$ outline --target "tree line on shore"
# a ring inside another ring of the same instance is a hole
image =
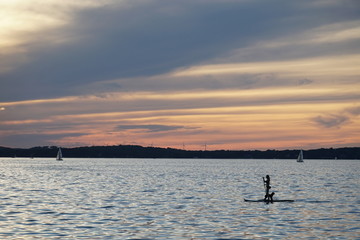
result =
[[[150,147],[146,147],[135,145],[120,145],[116,146],[95,146],[66,148],[62,148],[64,158],[202,158],[225,159],[296,159],[300,150],[267,150],[263,151],[257,150],[213,150],[209,151],[199,150],[186,150],[170,148]],[[360,147],[348,147],[346,148],[325,148],[308,150],[304,150],[304,159],[360,159]],[[43,147],[23,148],[16,148],[0,147],[0,157],[28,157],[32,158],[45,157],[55,157],[58,150],[58,146],[41,146]]]

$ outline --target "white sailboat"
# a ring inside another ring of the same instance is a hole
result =
[[[62,161],[63,160],[62,155],[61,147],[60,149],[59,147],[56,159],[58,161]]]
[[[303,152],[301,149],[297,159],[297,162],[304,162],[303,159]]]

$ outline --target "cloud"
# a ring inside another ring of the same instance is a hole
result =
[[[346,111],[347,112],[351,114],[352,115],[356,116],[360,115],[360,106],[356,106],[356,107],[347,108]]]
[[[308,79],[304,78],[306,79],[301,79],[298,81],[299,85],[306,85],[310,84],[314,82],[313,80]]]
[[[6,144],[6,146],[17,147],[34,147],[34,143],[38,146],[44,146],[56,144],[56,142],[63,138],[70,137],[76,137],[85,135],[86,134],[74,133],[68,133],[66,134],[20,134],[6,135],[0,136],[0,142],[4,144]]]
[[[252,138],[257,147],[266,143],[280,146],[285,143],[269,143],[268,139],[281,132],[285,137],[294,136],[290,143],[299,147],[299,139],[307,135],[326,143],[329,137],[328,130],[331,126],[342,140],[349,143],[357,142],[355,133],[360,120],[356,117],[360,111],[355,107],[359,100],[360,51],[359,4],[352,0],[337,1],[313,0],[304,1],[270,0],[243,1],[233,0],[178,0],[174,1],[152,0],[99,0],[49,1],[33,0],[20,1],[2,0],[0,4],[0,14],[5,21],[0,21],[0,135],[9,137],[0,142],[23,143],[21,136],[29,136],[30,143],[55,141],[64,144],[117,143],[121,138],[133,142],[158,140],[164,145],[191,137],[193,142],[245,142]],[[310,118],[318,125],[323,126],[324,135],[313,136],[314,126],[307,125]],[[248,134],[242,135],[241,129],[247,129]],[[346,123],[346,128],[338,129]]]
[[[130,92],[126,93],[120,92],[107,93],[99,97],[91,96],[86,96],[52,99],[42,99],[29,101],[13,102],[5,103],[6,111],[1,111],[0,114],[3,128],[5,129],[11,126],[18,128],[28,128],[28,124],[33,124],[38,123],[37,127],[44,125],[59,125],[91,123],[104,121],[106,119],[117,119],[121,120],[125,115],[132,115],[132,119],[147,117],[154,115],[168,116],[183,110],[193,110],[192,114],[196,114],[200,109],[213,108],[269,106],[273,105],[286,106],[293,104],[304,104],[311,103],[315,109],[322,105],[330,104],[334,105],[339,104],[343,105],[349,102],[355,102],[359,99],[360,95],[356,88],[342,90],[337,86],[332,86],[317,88],[309,88],[309,85],[301,86],[283,87],[276,86],[265,88],[241,89],[204,89],[189,89],[182,91],[176,91],[164,90],[160,92],[156,89],[146,92]]]
[[[313,118],[312,121],[323,127],[327,128],[331,128],[335,127],[339,128],[340,127],[349,121],[349,119],[347,116],[337,115],[329,115],[325,116],[318,116]]]
[[[236,62],[225,64],[216,64],[193,66],[189,68],[182,69],[174,73],[175,78],[184,76],[187,77],[213,75],[235,75],[258,74],[266,74],[276,73],[277,75],[289,77],[302,77],[304,74],[312,76],[320,77],[329,76],[329,72],[330,70],[332,75],[341,76],[359,76],[360,72],[358,65],[360,62],[360,54],[351,54],[347,55],[343,55],[341,59],[336,56],[331,56],[312,58],[302,58],[293,60],[264,62],[248,62],[246,63]]]
[[[326,24],[317,26],[312,24],[309,28],[298,29],[291,34],[280,34],[276,37],[265,39],[259,39],[249,46],[243,47],[232,51],[227,55],[215,60],[219,63],[223,63],[244,61],[249,62],[266,61],[270,62],[275,61],[293,60],[301,58],[317,57],[322,56],[333,56],[349,54],[355,54],[360,52],[359,48],[360,30],[359,26],[360,20],[348,19],[345,18],[339,22],[335,21],[330,21]]]
[[[188,67],[212,60],[228,54],[237,49],[241,49],[251,46],[260,39],[264,41],[303,31],[309,26],[316,27],[323,25],[324,21],[344,21],[352,15],[340,15],[336,7],[313,9],[303,6],[299,9],[299,4],[291,4],[287,1],[170,1],[150,0],[148,1],[111,1],[110,5],[103,4],[99,7],[87,6],[91,1],[86,1],[86,6],[81,6],[79,0],[76,8],[60,8],[65,14],[65,25],[54,28],[39,28],[36,34],[31,34],[23,52],[13,54],[10,59],[25,59],[16,64],[4,64],[8,66],[15,66],[0,73],[0,81],[2,82],[1,101],[17,100],[57,97],[65,95],[86,94],[88,84],[106,80],[136,78],[133,80],[146,83],[147,79],[134,77],[152,76],[170,72],[181,67]],[[58,7],[54,5],[43,12],[49,15]],[[326,15],[330,8],[333,12],[331,17]],[[350,11],[345,6],[341,11]],[[48,38],[65,41],[56,42]]]
[[[144,130],[148,132],[164,132],[176,130],[186,128],[183,126],[176,126],[162,125],[158,125],[154,124],[156,125],[121,125],[116,128],[119,130]]]

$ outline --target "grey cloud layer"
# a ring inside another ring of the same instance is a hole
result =
[[[139,82],[137,90],[146,90],[146,77],[168,72],[181,67],[185,67],[221,57],[233,50],[250,46],[255,42],[269,40],[333,22],[353,20],[357,17],[357,6],[351,1],[346,1],[343,7],[333,6],[318,8],[307,8],[305,4],[283,1],[164,1],[155,0],[146,2],[140,1],[125,8],[112,5],[78,12],[73,16],[71,25],[53,32],[45,32],[35,38],[27,48],[27,56],[28,62],[24,62],[12,71],[0,74],[1,89],[0,101],[46,98],[77,94],[85,94],[88,89],[84,86],[91,83],[114,79],[141,77],[133,80]],[[59,45],[50,44],[46,39],[49,34],[73,40]],[[120,90],[128,90],[125,82],[115,86]],[[241,61],[251,59],[244,57]]]
[[[69,133],[67,134],[26,134],[12,135],[0,136],[0,142],[5,143],[9,146],[35,147],[33,146],[34,142],[35,143],[39,146],[44,146],[54,144],[54,141],[60,138],[69,137],[75,137],[84,135],[86,134],[73,133]]]

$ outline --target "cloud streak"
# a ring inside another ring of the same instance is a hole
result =
[[[321,126],[326,128],[339,127],[349,121],[349,118],[345,116],[337,115],[330,115],[326,116],[318,116],[314,118],[313,117],[313,121]]]
[[[154,124],[152,125],[123,125],[117,126],[117,130],[144,130],[148,132],[165,132],[172,131],[185,128],[183,127],[185,126],[177,126],[159,125]]]
[[[24,133],[22,134],[17,134],[1,136],[0,139],[1,142],[5,142],[10,146],[32,147],[37,146],[48,146],[56,144],[56,143],[59,138],[72,137],[78,137],[83,135],[85,134],[72,133],[74,134],[28,134]],[[33,144],[36,143],[36,145]]]

